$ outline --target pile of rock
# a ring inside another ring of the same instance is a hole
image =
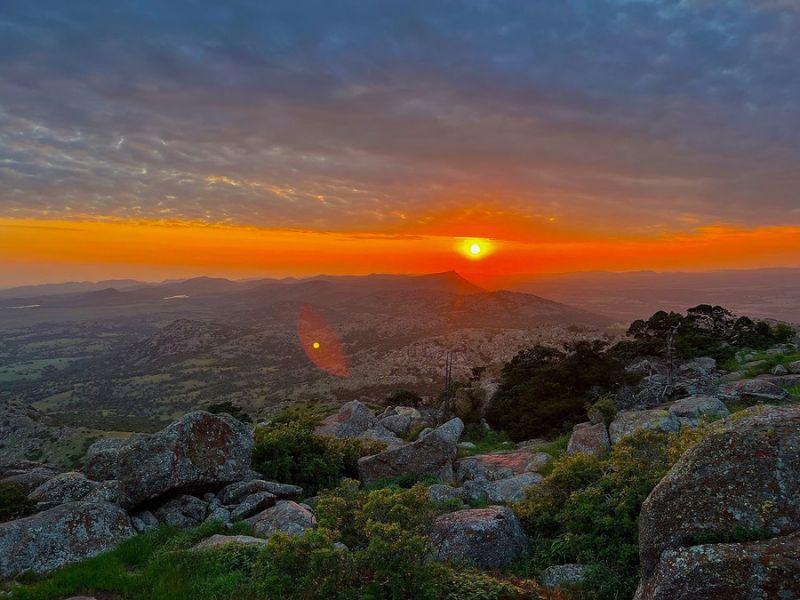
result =
[[[296,534],[316,524],[309,508],[293,502],[303,493],[300,487],[262,480],[249,469],[254,436],[248,426],[229,416],[194,411],[161,431],[151,435],[137,435],[127,440],[101,441],[92,446],[87,453],[85,473],[59,473],[36,464],[17,465],[2,472],[6,480],[25,485],[30,491],[30,498],[37,502],[37,514],[0,525],[0,578],[25,571],[42,573],[107,551],[137,533],[165,524],[188,528],[210,520],[222,521],[247,520],[261,535],[268,536],[278,530]]]

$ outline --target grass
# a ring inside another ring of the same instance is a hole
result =
[[[179,598],[213,599],[255,597],[239,594],[245,578],[238,575],[233,565],[224,565],[232,557],[226,552],[214,553],[213,558],[205,553],[192,553],[182,552],[208,536],[225,531],[220,523],[209,523],[188,531],[181,531],[171,527],[164,527],[128,540],[113,551],[64,568],[45,578],[29,577],[21,581],[22,585],[12,589],[10,598],[14,600],[57,600],[76,595],[95,595],[103,597],[136,600],[168,600]],[[232,533],[247,533],[246,527],[238,525]],[[242,548],[233,548],[233,552],[240,552]]]
[[[515,449],[515,445],[504,432],[489,430],[488,431],[481,426],[468,426],[462,435],[461,442],[469,442],[475,445],[475,448],[459,448],[458,455],[463,458],[464,457],[493,452],[509,451]]]
[[[796,401],[800,402],[800,385],[794,385],[796,386],[792,386],[785,388],[787,392],[788,392],[793,396]]]
[[[786,367],[791,363],[800,360],[800,352],[796,352],[787,354],[779,354],[775,355],[764,352],[760,352],[755,354],[754,360],[763,361],[763,363],[759,365],[751,367],[745,370],[746,377],[754,377],[762,374],[771,373],[774,368],[779,365]],[[740,366],[733,370],[739,370]]]

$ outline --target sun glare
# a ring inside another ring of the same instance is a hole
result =
[[[478,260],[483,258],[488,254],[491,249],[489,241],[485,239],[473,239],[462,239],[459,245],[459,251],[468,258],[474,260]]]

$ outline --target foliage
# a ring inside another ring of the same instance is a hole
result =
[[[408,390],[400,389],[392,392],[386,397],[385,402],[387,406],[405,406],[416,407],[420,406],[422,402],[422,398],[416,393]]]
[[[300,425],[308,429],[313,429],[322,422],[331,410],[329,406],[313,403],[303,403],[290,406],[282,410],[271,418],[270,424],[273,426],[283,424],[295,424]]]
[[[578,341],[568,346],[565,352],[544,346],[538,346],[519,352],[503,369],[500,387],[487,408],[486,418],[494,428],[505,430],[514,441],[561,434],[586,417],[585,405],[589,400],[614,391],[633,380],[634,376],[625,371],[624,364],[615,354],[607,351],[605,341]]]
[[[21,487],[13,483],[7,482],[0,482],[0,522],[14,519],[22,517],[32,512],[37,504],[33,501],[28,499],[27,495]]]
[[[785,367],[794,362],[800,360],[800,352],[788,353],[769,353],[764,352],[760,353],[756,353],[753,360],[762,363],[755,366],[745,369],[745,377],[753,377],[765,373],[771,373],[776,366],[781,365]],[[737,364],[736,371],[739,368]]]
[[[363,486],[363,489],[370,491],[379,489],[388,488],[397,490],[404,489],[409,489],[418,484],[422,484],[426,487],[436,484],[443,483],[438,479],[432,475],[420,474],[408,474],[394,477],[379,478],[369,484]]]
[[[459,449],[459,456],[469,456],[475,454],[482,454],[491,452],[508,450],[514,448],[514,444],[505,432],[490,429],[480,424],[467,424],[461,437],[461,442],[467,442],[475,444],[476,447],[472,449]]]
[[[276,424],[256,431],[252,462],[253,468],[267,478],[301,486],[307,495],[314,495],[320,490],[335,487],[343,477],[357,477],[357,462],[360,457],[377,453],[386,447],[379,441],[356,439],[340,439],[314,434],[312,430],[300,422]]]
[[[531,488],[526,499],[514,506],[532,539],[535,555],[528,569],[534,573],[548,566],[573,562],[594,565],[591,579],[585,586],[596,598],[632,597],[639,575],[638,540],[638,518],[643,501],[682,453],[707,433],[705,427],[678,435],[642,431],[624,439],[614,446],[608,458],[601,459],[585,454],[566,456],[556,460],[550,473],[542,484]]]
[[[587,415],[592,422],[603,422],[607,428],[616,416],[617,410],[613,398],[606,396],[587,407]]]
[[[685,316],[678,313],[659,311],[646,320],[633,321],[627,333],[634,340],[618,344],[614,351],[629,359],[641,355],[666,357],[668,353],[668,342],[671,338],[676,357],[687,359],[703,356],[710,356],[722,361],[730,358],[741,348],[762,349],[786,341],[794,335],[792,329],[785,326],[770,327],[768,323],[735,316],[723,307],[702,304],[689,309]]]
[[[725,530],[708,530],[695,534],[688,545],[700,545],[720,543],[746,543],[773,538],[774,534],[764,529],[757,529],[745,527],[741,525],[736,525],[735,527]]]
[[[240,406],[236,405],[229,401],[225,401],[223,402],[209,405],[206,409],[209,412],[213,414],[227,414],[245,423],[252,423],[252,419]]]

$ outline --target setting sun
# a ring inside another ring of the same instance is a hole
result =
[[[471,260],[479,260],[487,256],[491,249],[490,242],[486,239],[481,239],[471,238],[469,239],[462,239],[458,246],[458,251]]]
[[[469,252],[474,255],[479,255],[481,252],[481,247],[478,243],[474,243],[469,247]]]

